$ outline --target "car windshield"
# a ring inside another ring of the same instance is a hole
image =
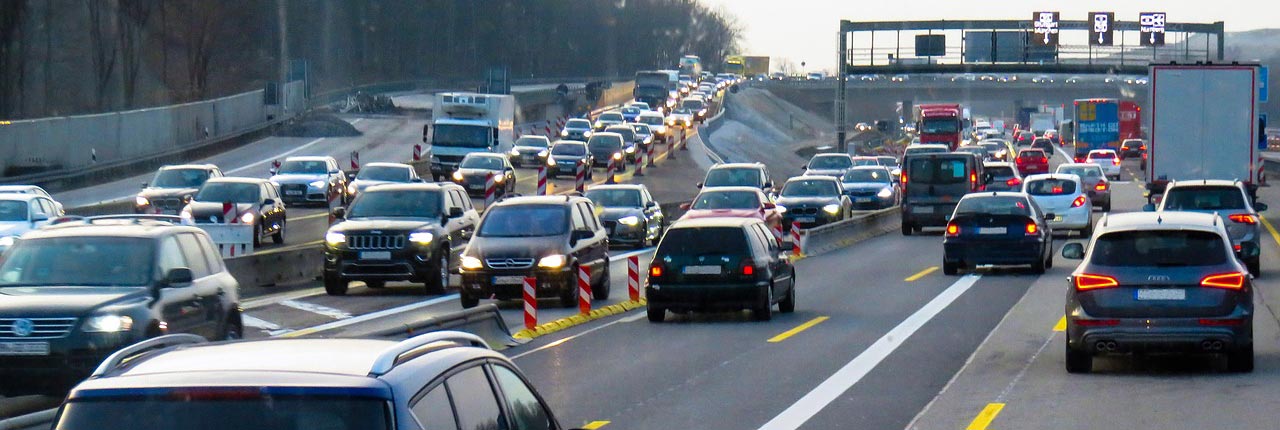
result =
[[[440,204],[441,199],[438,191],[412,190],[385,190],[361,193],[351,205],[347,217],[352,218],[393,217],[437,218],[441,215]]]
[[[638,108],[632,107],[626,107],[621,110],[621,112],[625,115],[636,115],[640,113],[642,111]]]
[[[709,171],[704,183],[704,187],[735,186],[742,186],[759,187],[762,183],[759,169],[749,168],[722,168]]]
[[[255,183],[215,182],[213,183],[206,183],[195,196],[193,200],[206,202],[258,203],[259,199],[260,186]]]
[[[648,135],[652,133],[648,125],[644,124],[633,124],[632,127],[638,135]]]
[[[784,197],[822,197],[838,195],[839,189],[834,181],[822,180],[794,180],[786,183],[783,187],[781,194]]]
[[[572,129],[588,129],[591,127],[590,122],[584,119],[572,119],[566,122],[565,128]]]
[[[479,237],[534,237],[551,236],[565,234],[568,230],[568,211],[565,206],[555,205],[513,205],[509,206],[498,206],[486,212],[479,229]]]
[[[636,208],[640,207],[641,195],[640,191],[635,189],[592,189],[587,191],[584,195],[594,203],[597,207],[610,208]]]
[[[849,157],[841,156],[815,156],[810,162],[808,168],[811,169],[832,170],[847,169],[853,166],[853,162]]]
[[[432,144],[445,147],[480,148],[489,148],[494,128],[471,125],[441,124],[433,127],[432,132]]]
[[[281,166],[277,172],[281,174],[326,174],[328,170],[327,162],[320,160],[286,160]]]
[[[744,232],[739,227],[699,227],[695,228],[673,228],[665,234],[655,254],[655,261],[668,256],[678,256],[693,257],[717,254],[723,254],[734,251],[741,252],[749,249]]]
[[[1057,179],[1052,178],[1030,181],[1026,183],[1026,193],[1038,196],[1047,196],[1070,195],[1075,194],[1077,190],[1075,181],[1066,179]]]
[[[663,125],[663,117],[659,116],[641,116],[638,121],[641,123],[649,125],[658,126]]]
[[[748,191],[709,191],[702,193],[696,198],[691,206],[691,209],[700,210],[733,209],[757,209],[761,207],[761,201],[757,193]]]
[[[164,169],[158,171],[150,186],[156,188],[199,188],[209,177],[209,172],[203,169]]]
[[[702,109],[705,106],[703,102],[699,100],[684,100],[681,105],[681,107],[694,111]]]
[[[588,143],[589,148],[595,151],[619,151],[622,147],[622,140],[620,136],[607,136],[597,135],[592,137]]]
[[[895,157],[889,156],[881,156],[876,158],[879,165],[890,168],[895,168],[899,166],[899,161]]]
[[[27,221],[29,213],[28,208],[28,202],[19,200],[0,200],[0,222],[4,222]]]
[[[842,182],[849,183],[890,183],[890,176],[887,171],[876,169],[855,169],[846,172],[842,178]]]
[[[1227,254],[1222,236],[1210,232],[1187,230],[1165,230],[1146,229],[1137,231],[1123,231],[1104,234],[1097,238],[1091,251],[1090,263],[1102,266],[1150,266],[1163,267],[1220,265],[1226,262]]]
[[[460,168],[489,170],[503,170],[503,161],[497,157],[491,156],[476,156],[474,157],[466,157],[459,165]]]
[[[600,114],[599,120],[602,121],[623,122],[624,118],[621,113],[613,112],[608,113]]]
[[[1027,200],[1021,197],[1005,196],[981,196],[983,197],[966,198],[956,205],[955,215],[977,214],[990,215],[1011,215],[1030,216],[1031,212]]]
[[[923,120],[920,130],[920,133],[925,134],[938,134],[957,133],[960,131],[958,121],[954,118],[938,118],[936,119],[927,119]]]
[[[396,182],[408,182],[410,178],[410,170],[406,167],[380,166],[366,166],[359,171],[356,179],[361,180]]]
[[[1056,172],[1060,174],[1069,174],[1076,175],[1084,179],[1100,179],[1103,175],[1103,173],[1099,167],[1095,166],[1061,166]]]
[[[581,156],[586,154],[586,149],[585,145],[577,144],[557,144],[552,147],[551,152],[552,155],[577,156]]]
[[[541,148],[545,148],[549,146],[549,142],[546,138],[528,137],[521,137],[515,142],[515,146],[537,147]]]
[[[1018,154],[1018,159],[1029,160],[1037,160],[1046,158],[1045,152],[1038,150],[1024,150]]]
[[[952,184],[964,182],[968,173],[965,160],[959,158],[930,156],[932,157],[910,159],[908,167],[909,175],[908,180],[902,181],[917,184]]]
[[[1172,210],[1205,211],[1214,210],[1241,210],[1246,209],[1245,197],[1241,190],[1235,187],[1225,186],[1185,186],[1169,188],[1163,199],[1163,210]]]
[[[153,280],[154,240],[145,238],[123,237],[54,237],[18,241],[12,248],[5,252],[3,261],[0,265],[0,287],[9,286],[141,286],[149,284]]]
[[[60,415],[55,428],[68,430],[146,429],[153,430],[217,430],[222,429],[257,430],[301,429],[314,430],[365,430],[388,429],[392,421],[386,400],[365,397],[332,395],[320,396],[289,394],[271,395],[248,389],[244,394],[234,390],[214,391],[209,392],[164,394],[101,399],[97,398],[69,402]],[[231,394],[220,396],[223,391]]]

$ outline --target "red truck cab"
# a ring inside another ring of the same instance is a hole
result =
[[[920,143],[924,144],[935,143],[948,145],[953,152],[960,144],[963,127],[961,108],[959,104],[923,104],[916,107],[917,129],[919,133]]]

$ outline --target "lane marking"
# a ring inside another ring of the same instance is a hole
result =
[[[904,281],[909,282],[913,282],[938,270],[939,270],[939,266],[931,266],[919,272],[904,279]]]
[[[1264,226],[1268,231],[1274,241],[1276,241],[1279,246],[1280,244],[1280,234],[1270,222],[1266,218],[1259,214],[1259,218]]]
[[[862,379],[917,331],[972,287],[982,276],[977,274],[970,274],[961,278],[895,327],[816,387],[774,418],[759,428],[763,430],[792,430],[797,429]]]
[[[298,217],[288,218],[287,221],[298,221],[311,219],[325,217],[331,215],[327,212],[321,212],[317,213]]]
[[[269,163],[273,160],[288,157],[288,156],[308,148],[323,141],[326,138],[318,138],[291,150],[276,155],[272,157],[266,157],[264,160],[237,168],[225,171],[225,173],[231,175],[265,164]]]
[[[247,310],[269,306],[287,300],[294,300],[319,294],[324,291],[322,287],[317,287],[308,289],[296,291],[279,293],[260,297],[243,302],[242,307]]]
[[[986,430],[990,424],[998,415],[1004,407],[1005,403],[990,403],[977,415],[967,428],[967,430]]]
[[[594,430],[599,429],[606,426],[612,422],[606,420],[604,421],[593,421],[585,425],[581,428],[585,430]]]
[[[624,323],[635,322],[647,317],[646,313],[638,313],[633,316],[612,321],[608,323],[589,329],[575,335],[563,338],[539,347],[535,349],[518,354],[510,357],[513,361],[536,352],[542,351],[556,347],[575,339],[591,333],[617,324]]]
[[[337,320],[343,320],[353,317],[350,313],[342,310],[317,304],[292,300],[284,300],[279,303],[280,305],[295,309],[304,311],[328,317]]]
[[[1066,316],[1062,316],[1053,328],[1053,332],[1064,332],[1066,328]]]
[[[273,331],[282,329],[282,327],[277,324],[254,317],[246,314],[241,314],[242,323],[245,327],[249,327]]]
[[[450,301],[456,301],[460,296],[456,293],[432,299],[375,312],[302,329],[281,335],[280,337],[290,338],[303,336],[321,331],[353,325],[389,315],[406,312]]]
[[[767,340],[770,343],[776,343],[781,342],[797,334],[829,319],[827,316],[820,316],[791,329],[777,335]]]

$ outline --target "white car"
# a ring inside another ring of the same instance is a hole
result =
[[[662,113],[653,111],[648,111],[640,114],[637,118],[637,123],[648,125],[653,134],[656,141],[665,142],[668,135],[668,131],[666,121]]]
[[[689,127],[693,125],[695,112],[685,107],[676,107],[667,118],[667,123],[668,127]]]
[[[1085,162],[1100,166],[1107,176],[1114,180],[1118,180],[1121,174],[1121,160],[1114,150],[1108,149],[1091,150],[1086,157]]]
[[[1092,213],[1092,203],[1087,192],[1083,185],[1079,176],[1071,174],[1058,174],[1039,174],[1027,176],[1023,180],[1022,192],[1028,194],[1041,209],[1050,225],[1056,230],[1079,230],[1084,237],[1091,237],[1093,224]]]
[[[43,196],[53,201],[60,216],[63,212],[63,207],[62,203],[56,201],[46,190],[39,186],[35,185],[0,185],[0,194],[31,194]]]
[[[0,250],[6,249],[13,244],[16,239],[26,232],[40,228],[48,224],[51,219],[57,218],[63,215],[62,211],[52,199],[38,194],[0,194]]]

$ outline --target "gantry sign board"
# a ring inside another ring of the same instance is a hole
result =
[[[1039,46],[1047,46],[1056,47],[1059,43],[1059,33],[1060,17],[1059,12],[1035,12],[1032,17],[1033,31],[1033,44]]]
[[[1165,40],[1166,12],[1142,12],[1139,17],[1139,21],[1141,36],[1141,46],[1164,46]]]
[[[1114,42],[1115,16],[1114,12],[1089,12],[1089,20],[1092,24],[1089,34],[1089,44],[1093,46],[1113,46]]]

